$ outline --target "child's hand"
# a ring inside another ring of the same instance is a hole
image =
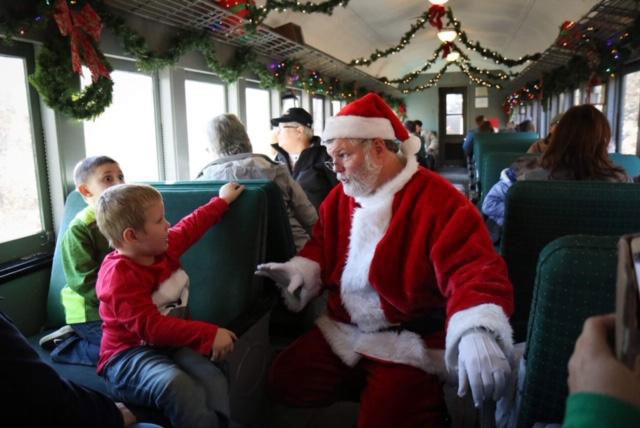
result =
[[[231,204],[241,194],[245,188],[244,186],[234,182],[229,182],[221,187],[219,191],[219,197],[227,202],[227,204]]]
[[[229,352],[233,351],[234,347],[234,343],[237,339],[236,335],[231,331],[223,328],[219,328],[213,343],[212,348],[211,360],[216,361],[224,359]]]

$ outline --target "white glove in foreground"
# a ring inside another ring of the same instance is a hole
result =
[[[496,401],[503,395],[511,370],[508,360],[490,332],[474,330],[464,335],[461,339],[458,346],[458,371],[459,385],[458,394],[461,398],[466,394],[470,386],[475,406],[479,407],[484,401],[491,398]]]
[[[255,274],[257,275],[271,278],[278,285],[282,287],[286,287],[287,291],[292,294],[305,283],[301,272],[289,263],[265,263],[257,266]]]

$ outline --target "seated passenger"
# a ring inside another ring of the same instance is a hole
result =
[[[121,403],[115,403],[109,398],[98,392],[75,384],[60,377],[54,369],[43,361],[31,347],[26,339],[7,316],[0,310],[0,378],[2,382],[2,406],[12,415],[5,415],[5,418],[14,417],[15,426],[34,427],[93,427],[116,428],[127,427],[135,422],[135,416]]]
[[[528,119],[527,119],[522,122],[516,126],[516,131],[519,132],[535,132],[535,127],[532,121]]]
[[[79,212],[71,222],[63,237],[61,248],[62,260],[66,283],[61,292],[61,299],[64,309],[67,326],[42,338],[40,344],[46,348],[55,346],[51,353],[52,360],[57,362],[95,366],[98,362],[102,332],[102,323],[98,311],[99,304],[95,288],[99,268],[105,256],[111,251],[108,241],[99,231],[95,219],[95,205],[99,197],[107,188],[124,182],[124,176],[117,162],[106,156],[93,156],[85,159],[77,164],[74,170],[74,179],[76,188],[87,204],[86,208]]]
[[[601,112],[591,105],[574,106],[566,112],[555,129],[548,148],[540,158],[522,158],[501,172],[500,179],[489,191],[482,205],[482,212],[492,221],[501,226],[504,220],[504,208],[507,191],[515,181],[528,180],[594,180],[620,182],[628,182],[629,178],[623,169],[614,165],[609,158],[607,149],[611,136],[611,131],[607,118]]]
[[[180,257],[208,231],[210,227],[217,223],[245,188],[229,182],[220,189],[220,197],[215,197],[170,228],[165,216],[164,206],[161,194],[151,186],[122,184],[108,189],[99,199],[96,208],[98,226],[115,250],[106,257],[100,269],[96,289],[100,302],[100,315],[103,321],[103,336],[97,372],[103,376],[110,395],[122,401],[156,408],[162,411],[174,427],[229,427],[229,402],[227,381],[223,372],[213,361],[222,360],[233,348],[236,337],[233,332],[209,323],[187,320],[187,307],[189,292],[189,277],[181,267]]]
[[[317,212],[298,183],[293,179],[285,165],[274,162],[264,155],[252,153],[252,147],[244,126],[234,114],[221,114],[209,122],[208,130],[210,147],[213,153],[220,157],[203,168],[196,179],[216,180],[268,179],[275,182],[280,189],[285,203],[297,252],[309,239],[311,230],[318,217]]]
[[[469,130],[466,137],[464,138],[463,145],[463,151],[469,160],[473,155],[474,137],[480,127],[485,120],[484,115],[479,115],[475,117],[475,122],[478,128],[471,130]]]
[[[420,141],[420,148],[416,154],[416,158],[419,165],[428,168],[427,153],[425,145],[425,141],[423,137],[419,133],[419,128],[417,124],[418,121],[411,121],[409,120],[404,122],[405,129],[409,132],[410,135],[417,137]]]
[[[527,151],[527,153],[532,154],[542,154],[547,148],[551,140],[551,138],[556,127],[563,115],[563,113],[559,113],[551,120],[550,125],[549,132],[546,137],[535,142]]]
[[[510,371],[507,357],[512,349],[512,333],[508,318],[513,310],[513,292],[504,262],[494,249],[478,212],[469,201],[442,177],[418,166],[414,155],[419,147],[418,139],[409,136],[401,121],[377,94],[371,93],[343,107],[338,115],[329,119],[322,136],[341,182],[323,204],[311,239],[298,255],[285,263],[269,263],[258,266],[257,274],[270,277],[283,288],[283,294],[290,309],[298,311],[326,286],[329,294],[327,314],[317,320],[315,327],[278,355],[270,371],[269,390],[275,399],[292,406],[325,406],[339,399],[345,388],[357,388],[361,393],[358,427],[437,427],[446,424],[446,410],[440,377],[447,370],[458,375],[460,397],[470,392],[477,406],[502,396]]]
[[[586,320],[582,333],[576,343],[575,348],[568,365],[569,373],[568,383],[570,395],[567,401],[563,428],[588,428],[605,427],[619,428],[640,426],[640,380],[638,373],[640,362],[636,362],[636,366],[632,371],[615,358],[609,342],[615,331],[615,315],[592,317]]]
[[[486,133],[495,133],[495,128],[494,130],[493,126],[490,121],[484,121],[480,126],[478,129],[477,133],[483,134]]]
[[[292,176],[302,187],[311,203],[318,209],[323,200],[338,182],[334,172],[328,169],[325,165],[330,159],[320,141],[318,137],[314,137],[312,128],[313,120],[310,114],[304,108],[289,108],[283,116],[271,120],[272,126],[279,126],[278,143],[272,146],[277,152],[276,161],[286,164]]]
[[[427,159],[427,167],[432,170],[436,170],[438,166],[438,157],[439,149],[438,136],[437,131],[433,130],[427,132],[425,147],[426,145]]]

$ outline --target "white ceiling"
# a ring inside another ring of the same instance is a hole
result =
[[[418,16],[432,5],[426,0],[351,0],[346,8],[337,7],[332,15],[272,12],[265,22],[274,28],[290,21],[300,25],[306,43],[347,63],[356,57],[368,57],[376,49],[382,50],[396,45]],[[556,38],[563,20],[579,20],[598,0],[451,0],[445,5],[450,7],[470,40],[479,41],[483,46],[497,51],[508,58],[517,58],[525,54],[544,51]],[[376,77],[396,78],[420,68],[440,44],[434,28],[427,24],[404,50],[361,69]],[[470,57],[474,65],[481,68],[497,68],[495,62],[483,60],[481,56],[466,50],[462,44],[457,43]],[[440,59],[428,72],[436,72],[446,63]],[[454,67],[452,71],[460,71]]]

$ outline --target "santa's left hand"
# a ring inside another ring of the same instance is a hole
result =
[[[458,396],[462,397],[466,394],[470,386],[475,406],[479,407],[486,400],[492,398],[496,401],[504,394],[511,371],[509,363],[505,355],[496,342],[492,334],[488,331],[474,330],[462,336],[458,348],[458,377],[459,381]]]

